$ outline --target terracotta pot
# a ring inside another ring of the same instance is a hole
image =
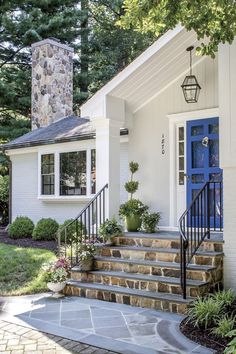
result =
[[[89,258],[85,259],[87,260],[79,260],[79,267],[80,271],[84,272],[89,271],[93,269],[93,257]]]
[[[115,241],[115,236],[112,236],[108,239],[107,240],[105,243],[107,246],[114,245]]]
[[[62,282],[55,283],[53,282],[48,282],[47,285],[49,289],[50,290],[54,292],[53,298],[54,297],[58,298],[64,296],[63,294],[59,294],[59,292],[60,292],[64,289],[66,285],[66,281]]]
[[[141,217],[139,215],[131,214],[131,215],[126,217],[126,227],[128,232],[137,232],[138,230],[141,226],[142,220],[141,222]]]

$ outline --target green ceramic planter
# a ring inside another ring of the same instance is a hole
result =
[[[131,214],[130,216],[126,217],[126,227],[128,232],[134,232],[138,231],[138,230],[141,226],[141,217],[139,215]]]

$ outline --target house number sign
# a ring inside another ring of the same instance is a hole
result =
[[[166,135],[162,134],[161,141],[161,150],[163,156],[165,153],[165,136]]]

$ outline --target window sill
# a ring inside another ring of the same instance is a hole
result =
[[[45,196],[42,195],[38,196],[38,199],[44,202],[59,203],[88,203],[93,197],[93,195],[88,196],[84,195],[86,196]]]

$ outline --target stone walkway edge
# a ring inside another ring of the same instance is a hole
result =
[[[193,342],[186,338],[179,330],[179,325],[184,316],[174,314],[114,303],[109,303],[98,300],[74,297],[68,297],[58,300],[53,299],[49,293],[39,295],[15,297],[0,297],[1,311],[0,320],[52,335],[61,337],[87,345],[122,354],[210,354],[214,352]]]

